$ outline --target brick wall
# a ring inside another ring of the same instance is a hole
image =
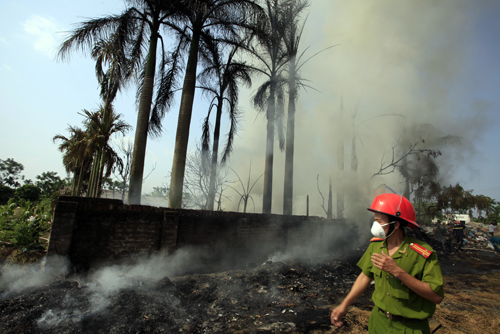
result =
[[[138,254],[150,254],[165,250],[171,253],[186,246],[201,246],[207,254],[205,259],[220,269],[243,267],[247,262],[263,262],[274,252],[283,252],[292,247],[309,246],[313,243],[321,251],[328,249],[329,240],[324,236],[333,234],[334,226],[342,223],[317,217],[272,215],[229,212],[218,212],[161,208],[137,205],[125,205],[121,200],[72,197],[61,196],[56,204],[48,254],[66,255],[77,270],[86,270],[94,266],[108,263]]]

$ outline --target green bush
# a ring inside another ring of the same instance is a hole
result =
[[[49,200],[42,201],[37,203],[30,202],[23,199],[10,199],[6,205],[0,206],[0,240],[6,242],[13,244],[15,248],[26,250],[39,249],[43,247],[38,243],[40,235],[46,232],[50,229],[50,224],[48,223],[51,219],[51,204]]]
[[[0,205],[3,205],[7,203],[9,199],[14,197],[14,194],[15,190],[9,187],[4,185],[0,185]]]
[[[15,197],[21,199],[25,199],[23,200],[34,202],[39,200],[41,193],[41,189],[36,186],[31,184],[27,184],[20,187],[15,190]]]
[[[15,221],[13,237],[14,243],[17,248],[28,249],[33,248],[38,241],[40,234],[40,223],[38,219],[33,216],[27,219],[19,219]]]

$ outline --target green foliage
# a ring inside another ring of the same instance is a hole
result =
[[[41,195],[45,198],[49,197],[55,199],[58,194],[59,188],[64,185],[64,181],[58,176],[57,177],[57,172],[50,171],[48,172],[44,172],[40,175],[36,176],[37,182],[36,180],[35,184],[41,191]]]
[[[488,197],[491,200],[490,205],[485,211],[486,211],[486,219],[482,222],[485,223],[490,223],[490,222],[496,225],[500,222],[500,202],[497,202]]]
[[[443,222],[444,218],[442,211],[437,208],[437,204],[433,202],[423,201],[421,202],[414,203],[415,212],[416,212],[417,221],[419,225],[431,225],[433,219],[437,219]]]
[[[21,199],[25,199],[23,200],[34,202],[39,200],[40,199],[41,191],[37,186],[29,184],[27,184],[20,187],[15,190],[15,197]]]
[[[476,206],[475,202],[475,198],[471,191],[466,191],[458,183],[454,186],[444,187],[441,192],[437,196],[437,208],[444,210],[450,210],[453,212],[463,212],[467,213],[471,210]]]
[[[15,190],[9,187],[4,185],[0,185],[0,205],[3,205],[7,203],[9,199],[14,197],[14,194]]]
[[[21,176],[21,172],[24,170],[24,166],[20,163],[17,162],[13,159],[9,158],[5,160],[0,160],[0,185],[4,185],[16,188],[20,186],[19,180],[24,180],[24,176]]]
[[[161,186],[157,187],[153,187],[153,191],[150,193],[146,195],[148,196],[155,197],[164,198],[168,197],[169,189],[165,186],[161,187]]]
[[[38,203],[34,203],[23,199],[10,199],[6,205],[0,206],[0,241],[13,244],[15,248],[25,250],[42,249],[43,247],[38,241],[41,234],[46,232],[50,229],[51,211],[51,205],[50,200],[43,200]]]

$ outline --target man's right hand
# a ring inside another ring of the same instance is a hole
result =
[[[347,310],[347,307],[345,307],[341,304],[332,311],[331,316],[331,323],[337,327],[341,327],[343,324],[342,319],[345,314]]]

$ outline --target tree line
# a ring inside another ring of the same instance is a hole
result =
[[[54,140],[59,141],[66,170],[73,175],[72,195],[98,196],[111,173],[120,175],[122,190],[128,189],[128,204],[140,204],[143,181],[145,177],[144,164],[148,138],[161,136],[163,116],[171,109],[177,91],[181,94],[172,169],[170,173],[170,184],[162,186],[172,208],[180,208],[187,197],[194,197],[193,184],[187,177],[189,167],[198,178],[201,171],[207,175],[193,183],[203,184],[203,199],[196,207],[211,210],[220,208],[224,181],[220,181],[220,175],[233,150],[241,111],[238,107],[240,87],[250,87],[256,76],[264,79],[251,98],[252,105],[266,117],[266,140],[262,213],[271,213],[275,142],[285,152],[283,214],[292,214],[296,101],[302,88],[311,88],[301,74],[302,67],[323,49],[309,56],[305,51],[299,52],[309,0],[124,0],[127,8],[120,13],[82,22],[65,39],[59,50],[59,59],[66,59],[75,51],[87,52],[96,62],[96,75],[100,86],[101,106],[95,111],[83,110],[83,128],[69,126],[69,136],[55,135]],[[461,138],[444,134],[428,123],[404,127],[398,141],[382,156],[380,168],[372,177],[398,172],[404,180],[404,195],[416,202],[434,201],[445,190],[439,181],[439,167],[436,159],[442,155],[442,148],[460,144]],[[123,122],[113,108],[113,100],[123,87],[133,83],[137,85],[138,114],[133,149],[124,150],[126,161],[122,160],[108,143],[110,136],[128,131],[131,127]],[[203,122],[200,154],[195,153],[199,162],[190,161],[187,149],[195,91],[201,91],[210,104]],[[351,168],[356,173],[358,165],[356,144],[360,139],[355,127],[367,121],[356,122],[357,109],[352,115]],[[221,145],[221,123],[224,112],[230,121],[225,145]],[[340,171],[344,169],[344,144],[339,142],[337,158]],[[241,179],[237,176],[244,189],[239,193],[245,205],[250,198],[250,181],[245,188]],[[342,193],[337,193],[337,218],[342,218],[344,198]],[[393,117],[402,115],[391,114],[374,117]],[[330,202],[327,217],[333,216]]]
[[[225,163],[232,152],[239,119],[238,99],[241,86],[251,86],[253,76],[260,75],[266,78],[251,100],[255,108],[265,114],[267,122],[263,204],[263,213],[270,213],[272,206],[272,191],[274,144],[277,138],[281,150],[286,150],[284,213],[291,214],[293,191],[293,155],[295,106],[299,89],[306,86],[300,75],[300,69],[308,61],[299,50],[300,40],[304,26],[303,15],[309,4],[308,0],[124,0],[127,7],[123,12],[83,22],[64,39],[58,54],[60,59],[67,59],[75,50],[89,53],[96,62],[96,74],[101,87],[102,104],[99,110],[92,112],[84,110],[84,129],[69,126],[70,137],[58,135],[53,138],[61,141],[59,148],[64,154],[63,160],[67,171],[74,175],[72,190],[74,195],[82,194],[83,181],[87,179],[86,196],[98,196],[104,179],[115,169],[122,170],[124,166],[107,142],[113,133],[124,133],[130,126],[120,122],[112,107],[113,99],[123,86],[132,82],[137,84],[138,115],[130,169],[128,204],[139,204],[141,198],[147,138],[161,135],[163,118],[172,105],[175,93],[181,91],[180,104],[170,185],[168,191],[170,208],[180,208],[182,204],[189,133],[195,90],[200,89],[211,103],[203,125],[202,152],[211,156],[207,209],[213,210],[216,196],[216,177],[218,166]],[[224,110],[229,117],[230,127],[224,147],[220,150],[221,120]],[[215,114],[215,126],[211,128],[211,114]],[[286,136],[284,123],[287,116]]]

